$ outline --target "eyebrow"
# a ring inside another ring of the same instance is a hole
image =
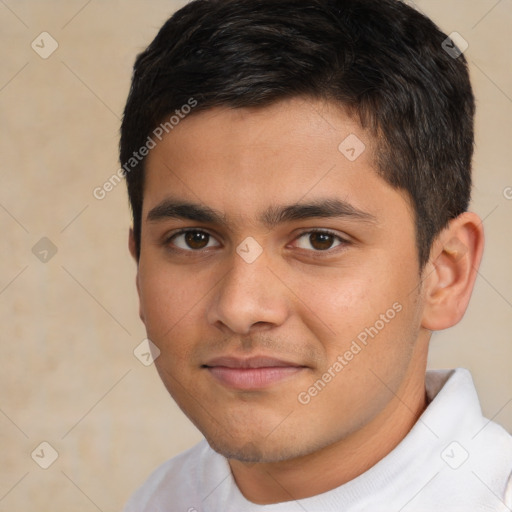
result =
[[[260,222],[270,229],[278,225],[297,220],[305,220],[315,218],[347,218],[364,222],[377,223],[377,218],[368,212],[363,211],[343,200],[327,198],[305,203],[298,203],[281,206],[270,206],[259,218]],[[221,212],[204,205],[167,198],[149,211],[146,218],[148,222],[156,222],[168,219],[184,219],[204,223],[214,224],[227,227],[226,216]]]

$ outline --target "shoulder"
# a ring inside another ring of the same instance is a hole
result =
[[[496,506],[500,507],[505,503],[509,508],[512,504],[512,436],[505,428],[483,415],[471,374],[467,369],[458,368],[451,373],[438,397],[445,393],[445,408],[441,409],[446,415],[448,425],[441,439],[445,447],[441,455],[448,465],[454,481],[458,479],[464,484],[459,487],[467,495],[473,496],[474,503],[481,494],[482,507],[492,497],[487,494],[492,493],[497,500]],[[454,482],[453,490],[457,486]]]
[[[213,469],[211,466],[215,464],[215,457],[219,457],[209,446],[205,439],[197,444],[167,461],[157,468],[131,497],[122,512],[138,512],[163,510],[164,504],[174,503],[175,508],[186,511],[194,509],[195,496],[198,492],[202,473],[208,468]]]

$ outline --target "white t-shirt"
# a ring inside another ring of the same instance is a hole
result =
[[[429,370],[426,375],[426,388],[429,405],[408,434],[395,449],[364,473],[352,480],[332,490],[309,498],[270,505],[257,505],[244,498],[235,482],[226,459],[211,449],[206,440],[161,465],[132,497],[123,512],[372,512],[510,512],[512,508],[512,436],[497,424],[483,417],[469,370],[459,368],[455,370]]]

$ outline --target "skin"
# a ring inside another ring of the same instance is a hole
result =
[[[379,461],[402,440],[426,407],[424,379],[430,330],[443,329],[458,322],[466,310],[484,244],[481,223],[476,215],[467,212],[451,222],[433,243],[430,261],[421,270],[418,263],[413,212],[406,193],[391,187],[375,172],[373,138],[340,108],[331,103],[295,97],[260,109],[215,108],[186,117],[147,156],[142,222],[141,251],[136,281],[140,300],[140,315],[149,337],[161,352],[154,364],[171,395],[216,451],[227,457],[236,483],[246,498],[255,503],[267,504],[309,497],[334,488],[358,476]],[[271,356],[301,365],[301,369],[272,385],[252,390],[231,389],[219,381],[204,364],[216,356],[248,357],[255,354]],[[261,214],[270,208],[297,203],[323,202],[328,199],[343,200],[365,216],[348,215],[301,218],[271,225],[262,222]],[[402,308],[343,367],[306,405],[297,398],[321,378],[346,351],[360,334],[396,304]],[[223,217],[223,223],[155,215],[149,220],[147,214],[170,198],[217,210]],[[355,161],[350,161],[337,148],[349,134],[355,134],[367,147]],[[250,264],[235,251],[248,236],[256,239],[263,252]],[[191,248],[184,235],[173,236],[182,228],[198,229]],[[328,230],[333,236],[310,235],[310,229]],[[130,232],[130,251],[135,258],[135,242]]]

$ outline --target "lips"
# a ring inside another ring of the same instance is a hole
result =
[[[206,363],[204,366],[211,367],[223,366],[229,368],[246,368],[244,369],[253,368],[276,367],[301,367],[302,365],[275,358],[262,356],[253,356],[249,358],[223,357],[215,358]]]
[[[229,388],[244,390],[255,390],[267,388],[303,371],[306,367],[297,363],[266,356],[255,356],[247,358],[225,357],[220,357],[209,360],[203,367],[220,383]]]

